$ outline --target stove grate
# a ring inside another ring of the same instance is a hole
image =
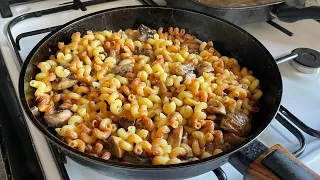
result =
[[[9,38],[9,40],[13,48],[19,64],[20,69],[23,64],[23,62],[19,52],[21,49],[19,42],[23,38],[36,35],[53,31],[55,29],[61,26],[50,27],[33,31],[31,31],[19,34],[15,41],[11,31],[11,30],[16,24],[26,19],[43,16],[44,15],[52,14],[68,10],[75,10],[79,9],[85,10],[87,6],[95,5],[97,4],[115,1],[117,0],[97,0],[85,2],[82,2],[78,0],[74,0],[72,5],[66,5],[61,7],[48,9],[34,12],[22,15],[15,18],[9,23],[7,27],[7,31]],[[279,122],[291,132],[300,142],[300,146],[293,154],[298,157],[302,154],[306,146],[305,139],[302,133],[296,128],[291,124],[282,116],[278,114],[276,118]],[[57,148],[52,144],[48,142],[52,152],[62,178],[65,179],[70,179],[64,165],[67,163],[65,155]],[[215,173],[219,180],[224,180],[228,178],[221,168],[212,171]],[[138,0],[144,5],[158,5],[152,0]],[[285,29],[280,30],[285,32],[286,34],[290,36],[291,32]],[[276,24],[272,20],[269,24]]]
[[[274,27],[285,34],[289,36],[293,36],[294,34],[292,32],[280,25],[271,20],[266,22],[268,23],[268,24]]]
[[[0,179],[5,180],[12,179],[11,173],[10,166],[8,159],[8,156],[6,148],[4,145],[4,138],[3,136],[1,126],[0,129]]]
[[[50,32],[56,29],[57,28],[62,27],[60,26],[53,26],[55,27],[50,27],[46,28],[33,31],[31,31],[19,34],[16,38],[16,45],[15,45],[18,50],[21,50],[20,44],[20,40],[23,38],[31,36],[40,34]]]

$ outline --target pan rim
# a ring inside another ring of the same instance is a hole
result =
[[[99,11],[82,16],[68,22],[64,24],[41,39],[31,51],[24,62],[20,73],[19,80],[19,91],[20,101],[22,102],[23,108],[26,113],[31,121],[41,133],[55,145],[68,152],[64,154],[72,158],[75,156],[84,160],[97,164],[110,165],[114,167],[127,169],[138,170],[165,170],[179,168],[184,168],[214,161],[228,157],[238,151],[250,144],[253,141],[268,127],[272,120],[275,116],[280,106],[282,94],[282,80],[279,69],[278,69],[279,77],[278,81],[281,86],[279,89],[276,102],[271,109],[273,110],[272,115],[268,121],[264,122],[261,126],[265,126],[258,129],[261,131],[254,131],[247,139],[244,143],[235,146],[222,153],[206,158],[194,161],[177,164],[169,165],[162,165],[140,164],[129,164],[108,160],[104,160],[79,151],[69,146],[63,142],[59,139],[54,134],[49,132],[46,128],[32,113],[26,99],[25,95],[24,86],[24,82],[26,71],[30,61],[32,60],[36,52],[51,36],[69,26],[85,18],[104,13],[109,12],[115,11],[123,9],[147,8],[151,8],[166,9],[176,11],[185,11],[198,14],[212,18],[220,21],[236,29],[245,34],[255,42],[257,46],[261,48],[266,56],[270,59],[271,63],[278,68],[271,54],[265,47],[262,43],[249,33],[243,29],[225,20],[200,12],[178,8],[171,8],[163,6],[140,6],[130,6],[120,7]],[[69,152],[71,155],[73,156],[69,156]]]
[[[277,2],[263,4],[261,5],[248,6],[244,6],[240,7],[242,6],[230,7],[221,7],[213,5],[208,5],[210,4],[203,3],[198,0],[188,0],[191,1],[193,3],[204,6],[210,8],[214,9],[227,10],[245,10],[257,8],[264,8],[268,6],[280,4],[285,2],[281,0],[277,0]]]

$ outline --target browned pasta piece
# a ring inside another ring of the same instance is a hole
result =
[[[85,150],[85,144],[82,140],[78,139],[71,141],[68,145],[74,148],[77,148],[80,152],[84,152]]]
[[[110,159],[111,155],[111,153],[107,151],[101,153],[103,154],[99,157],[102,159],[106,160]]]
[[[104,140],[105,140],[111,135],[111,131],[107,132],[104,132],[96,128],[95,127],[92,131],[92,135],[99,139]]]

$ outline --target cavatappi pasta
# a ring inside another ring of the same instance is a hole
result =
[[[170,27],[166,33],[161,27],[156,31],[142,25],[136,30],[128,29],[124,31],[120,30],[116,32],[108,31],[93,32],[89,31],[83,36],[78,32],[72,33],[70,44],[58,43],[59,51],[37,65],[40,71],[30,83],[35,89],[35,99],[38,105],[33,108],[33,112],[37,111],[43,114],[44,120],[49,127],[55,128],[56,133],[65,143],[78,150],[103,159],[119,159],[131,163],[174,164],[209,157],[222,152],[232,146],[243,142],[251,129],[251,113],[258,111],[257,104],[263,93],[259,88],[259,82],[247,68],[241,68],[236,59],[221,55],[215,48],[212,41],[205,42],[198,39],[194,36],[186,33],[184,29]]]

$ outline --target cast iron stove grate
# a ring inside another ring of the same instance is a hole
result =
[[[61,26],[50,27],[33,31],[21,33],[22,34],[17,35],[16,40],[14,38],[12,34],[11,29],[18,23],[26,19],[43,16],[45,15],[57,13],[64,11],[73,9],[76,10],[80,8],[81,10],[85,11],[87,6],[114,1],[116,0],[97,0],[85,2],[80,2],[82,1],[78,0],[72,4],[66,5],[61,7],[48,9],[34,12],[22,15],[15,18],[8,24],[7,29],[8,36],[16,57],[18,61],[19,68],[22,68],[23,62],[19,52],[21,47],[20,48],[19,41],[23,38],[53,31],[55,29]],[[288,122],[288,119],[292,121],[297,120],[301,122],[298,118],[294,119],[292,114],[288,111],[285,113],[280,113],[285,111],[284,107],[280,106],[282,111],[276,116],[276,119],[294,135],[298,139],[300,146],[297,151],[292,152],[296,157],[300,156],[303,152],[306,146],[305,139],[302,133],[298,129]],[[55,158],[56,163],[62,178],[65,179],[70,179],[64,165],[67,163],[65,155],[60,152],[55,146],[48,142],[48,143]],[[219,180],[227,179],[226,175],[221,168],[212,171],[215,173]],[[149,5],[154,6],[158,4],[151,0],[138,0],[144,5]],[[292,116],[286,116],[289,112]],[[306,129],[301,128],[304,132]],[[26,120],[22,117],[21,117],[24,121]]]

